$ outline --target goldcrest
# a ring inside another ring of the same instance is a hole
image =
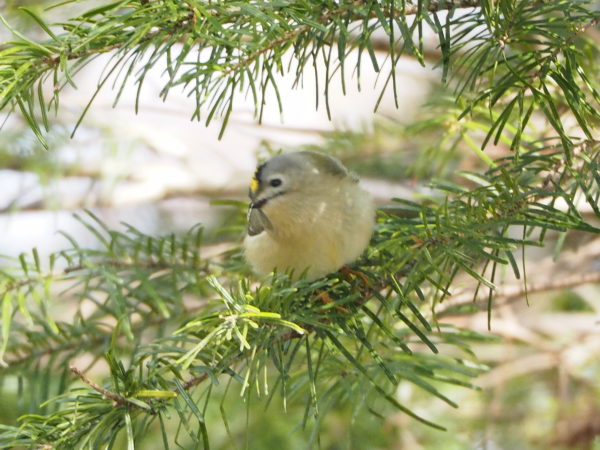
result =
[[[357,178],[350,173],[339,160],[324,154],[308,151],[280,154],[258,166],[250,185],[249,195],[251,200],[248,215],[247,235],[244,241],[245,257],[256,273],[260,275],[276,270],[280,272],[291,271],[295,280],[303,275],[308,279],[316,279],[335,271],[357,259],[369,244],[375,221],[375,205],[370,195],[359,186]]]

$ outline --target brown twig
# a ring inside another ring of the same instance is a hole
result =
[[[135,404],[119,394],[116,393],[102,387],[90,379],[79,369],[72,365],[69,368],[71,372],[83,381],[83,382],[94,390],[98,392],[104,397],[113,401],[113,406],[122,406],[126,405],[132,408],[139,408],[139,405]],[[183,389],[188,390],[204,381],[208,378],[208,374],[201,374],[188,380],[183,383]]]
[[[442,2],[433,0],[428,3],[426,11],[431,12],[435,12],[444,10],[448,10],[460,8],[461,9],[465,8],[480,7],[480,0],[451,0]],[[406,5],[402,13],[406,15],[413,15],[418,13],[419,9],[418,5]]]
[[[523,297],[523,295],[569,288],[587,284],[600,283],[600,271],[598,272],[578,273],[558,279],[545,280],[541,282],[531,282],[526,285],[522,283],[510,285],[502,286],[497,289],[494,296],[494,305],[506,304]],[[442,304],[445,307],[440,311],[436,311],[436,316],[440,317],[457,314],[461,307],[486,307],[488,300],[488,291],[480,291],[474,299],[474,291],[469,291],[455,296],[447,297]]]
[[[568,448],[591,449],[595,446],[593,444],[600,434],[600,412],[593,406],[587,415],[580,417],[573,417],[571,416],[562,423],[559,423],[563,432],[559,432],[555,439],[551,441],[552,447],[558,446]]]
[[[104,47],[92,49],[88,49],[76,52],[69,53],[66,59],[70,60],[83,58],[94,55],[108,52],[120,48],[124,45],[121,43],[115,43]],[[44,63],[49,66],[55,66],[60,64],[61,59],[61,55],[53,57],[48,57],[43,60]]]
[[[101,394],[104,397],[109,399],[113,401],[113,406],[118,406],[129,405],[137,408],[139,406],[129,401],[125,398],[118,394],[108,390],[100,386],[91,380],[80,370],[76,367],[71,365],[69,368],[71,372],[78,376],[84,383]]]
[[[542,191],[551,191],[562,178],[561,168],[565,167],[565,161],[562,159],[558,159],[552,168],[547,173],[542,182]],[[582,153],[587,157],[586,151],[596,146],[600,146],[600,141],[593,139],[586,139],[572,146],[573,157],[577,157]],[[556,150],[564,148],[562,144],[558,144],[547,148],[547,150]],[[536,199],[544,197],[544,194],[537,194]],[[585,159],[580,157],[581,161],[580,166],[585,163]],[[580,171],[581,167],[576,167],[574,171]]]
[[[184,390],[188,390],[197,385],[201,383],[208,378],[208,375],[204,373],[204,374],[199,375],[192,378],[183,383],[183,386]]]

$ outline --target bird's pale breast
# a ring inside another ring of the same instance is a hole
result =
[[[358,258],[367,246],[371,236],[374,223],[374,205],[370,195],[351,179],[346,182],[333,184],[322,183],[312,195],[289,196],[263,208],[273,226],[272,230],[265,231],[255,236],[247,236],[244,243],[246,256],[255,271],[260,274],[266,274],[275,269],[282,271],[293,269],[295,279],[306,270],[306,278],[314,279],[335,271]]]

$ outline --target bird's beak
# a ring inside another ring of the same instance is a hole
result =
[[[252,189],[250,192],[251,203],[250,204],[250,209],[260,209],[273,199],[285,194],[285,191],[278,192],[274,194],[269,197],[258,198],[258,194],[261,192],[252,193]]]
[[[266,198],[261,199],[259,200],[251,197],[250,209],[259,209],[261,208],[267,203],[268,199]]]

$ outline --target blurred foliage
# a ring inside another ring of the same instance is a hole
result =
[[[489,329],[495,311],[507,312],[497,284],[506,272],[527,286],[527,253],[544,246],[558,233],[558,254],[572,231],[597,236],[600,216],[598,42],[595,36],[600,15],[592,2],[574,1],[345,2],[281,1],[272,2],[124,1],[92,7],[85,2],[66,2],[59,8],[89,6],[53,26],[35,8],[20,10],[48,36],[31,39],[1,17],[15,38],[0,47],[0,109],[19,112],[42,146],[48,146],[52,111],[58,112],[62,86],[75,85],[76,71],[100,54],[111,53],[111,60],[97,87],[114,84],[116,103],[124,89],[142,86],[147,73],[160,58],[168,61],[163,99],[172,88],[183,88],[197,103],[190,116],[208,123],[220,117],[224,133],[234,101],[242,94],[252,97],[258,122],[266,101],[281,101],[275,75],[290,73],[299,85],[308,68],[324,61],[324,106],[328,108],[331,74],[344,68],[349,52],[358,52],[356,83],[364,63],[380,71],[371,39],[376,30],[389,37],[390,73],[382,73],[382,92],[398,101],[395,71],[400,57],[408,55],[427,65],[423,31],[428,28],[438,36],[441,86],[413,123],[402,127],[384,119],[364,134],[333,132],[319,149],[338,155],[359,172],[399,180],[409,177],[431,182],[432,194],[414,200],[394,199],[381,210],[370,247],[355,266],[369,282],[335,272],[320,280],[291,282],[286,273],[255,281],[236,246],[216,256],[204,256],[205,230],[200,225],[181,235],[150,236],[130,226],[123,231],[110,229],[89,211],[80,224],[96,236],[99,247],[85,248],[70,235],[68,248],[42,259],[36,249],[13,260],[0,274],[0,390],[10,409],[1,409],[0,447],[111,448],[154,446],[267,448],[286,442],[286,447],[361,448],[463,448],[467,447],[546,448],[577,445],[591,449],[599,432],[597,338],[585,329],[573,336],[559,334],[562,323],[595,310],[591,299],[564,292],[531,312],[556,320],[556,333],[495,326],[500,341],[477,329],[454,324],[443,311],[459,284],[469,286],[473,301],[484,295],[484,321]],[[234,212],[222,235],[232,237],[243,234],[244,202],[228,202]],[[26,159],[22,150],[13,162],[26,170],[52,171],[43,158]],[[19,141],[7,136],[7,156]],[[509,356],[504,342],[513,340]],[[320,301],[325,292],[332,303]]]
[[[575,292],[570,291],[566,291],[555,296],[552,300],[552,308],[558,311],[577,312],[594,312],[594,308],[591,307],[584,298],[583,298]]]
[[[58,178],[64,176],[69,171],[69,167],[65,167],[65,163],[60,163],[54,153],[46,151],[29,128],[13,127],[4,131],[0,137],[0,166],[4,169],[19,171],[32,172],[38,174],[41,178],[46,179]],[[49,142],[54,149],[68,140],[68,132],[64,127],[58,126],[54,126],[49,136]]]

